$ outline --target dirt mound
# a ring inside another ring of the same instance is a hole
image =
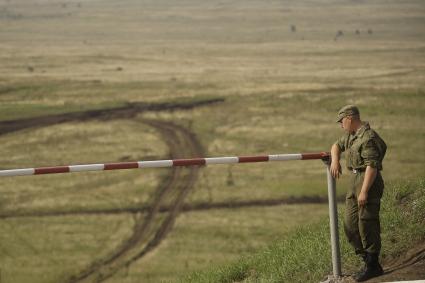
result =
[[[425,279],[425,241],[422,241],[411,248],[397,258],[387,258],[382,261],[382,265],[384,269],[384,273],[382,276],[370,279],[364,282],[376,283],[381,282],[390,282],[405,281],[420,280]],[[355,281],[348,275],[344,275],[343,279],[336,282],[349,283],[354,283]]]
[[[383,261],[384,275],[378,278],[374,278],[366,282],[386,282],[408,280],[414,280],[425,279],[425,241],[421,241],[423,242],[419,243],[399,257],[394,259],[388,259]]]

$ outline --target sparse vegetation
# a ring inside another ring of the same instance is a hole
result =
[[[331,261],[329,244],[329,222],[325,219],[319,223],[304,226],[292,232],[282,240],[254,255],[247,256],[232,264],[214,268],[209,271],[194,273],[185,278],[181,282],[292,282],[319,282],[331,269]],[[383,250],[382,255],[383,259],[399,257],[401,253],[413,244],[423,240],[425,236],[425,208],[425,179],[421,179],[417,182],[394,183],[387,187],[382,203],[381,223],[383,230]],[[360,264],[358,257],[354,255],[351,248],[341,232],[342,246],[342,261],[344,270],[348,273],[353,272]],[[401,193],[406,200],[402,205],[399,201]],[[341,212],[340,217],[340,224],[343,217]],[[396,228],[398,233],[393,233]]]
[[[176,3],[168,0],[136,1],[17,1],[0,0],[0,121],[4,121],[80,111],[126,107],[140,103],[187,103],[219,98],[221,102],[187,109],[142,112],[135,116],[59,124],[0,135],[1,169],[67,164],[162,159],[170,158],[169,144],[154,127],[144,122],[148,119],[174,123],[196,134],[208,156],[286,153],[328,150],[331,144],[341,133],[334,121],[336,111],[342,104],[355,103],[389,145],[383,173],[386,181],[393,184],[386,194],[387,205],[395,203],[404,210],[394,212],[386,206],[384,231],[393,231],[393,225],[404,224],[400,233],[385,233],[386,247],[397,247],[384,253],[388,258],[408,247],[401,244],[400,237],[409,237],[411,243],[424,232],[418,224],[423,210],[422,196],[413,194],[411,188],[423,189],[423,182],[407,184],[399,180],[422,180],[425,165],[423,120],[425,111],[423,3],[419,0],[382,2],[313,0],[308,2],[256,1],[208,1],[186,0]],[[0,265],[2,282],[62,282],[112,254],[129,239],[145,212],[131,213],[127,211],[149,204],[162,181],[167,180],[170,171],[145,169],[14,178],[3,178],[0,185],[0,214],[52,212],[81,212],[54,216],[0,218]],[[211,266],[223,266],[210,272],[190,275],[191,280],[216,280],[277,281],[298,276],[296,263],[306,271],[303,278],[314,283],[330,271],[326,204],[276,204],[186,211],[179,215],[167,237],[147,255],[122,268],[105,282],[148,282],[173,281]],[[325,169],[321,161],[287,163],[247,164],[231,166],[209,166],[200,171],[193,190],[185,198],[184,205],[263,201],[308,196],[326,197]],[[344,245],[344,270],[352,268],[355,258]],[[338,184],[338,195],[343,196],[348,173],[344,172],[343,178]],[[111,211],[120,209],[126,212],[103,214],[83,214],[88,211]],[[302,246],[299,254],[286,258],[281,254]],[[157,215],[154,227],[159,227],[166,217],[164,212]],[[343,40],[332,41],[337,30],[346,31]],[[356,36],[352,31],[357,29],[371,36]]]

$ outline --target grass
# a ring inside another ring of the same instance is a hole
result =
[[[38,80],[27,79],[17,82],[0,83],[0,95],[1,99],[0,110],[0,121],[4,121],[17,119],[71,112],[122,107],[134,102],[153,103],[177,103],[198,102],[210,99],[217,97],[211,94],[216,90],[214,85],[198,83],[190,83],[175,81],[163,82],[147,81],[114,83],[97,81],[87,81],[87,82],[64,80],[50,80],[44,79]],[[172,92],[176,95],[172,99],[154,95],[159,92]],[[190,95],[194,91],[198,92],[196,96]]]
[[[133,224],[130,218],[125,215],[109,216],[86,216],[71,216],[44,218],[5,219],[0,222],[0,229],[5,232],[0,234],[0,242],[2,278],[3,282],[53,282],[65,280],[70,274],[75,273],[88,265],[94,260],[99,259],[111,252],[120,243],[121,239],[128,237]]]
[[[186,110],[143,113],[134,119],[63,124],[11,133],[0,137],[1,169],[68,164],[167,158],[168,149],[158,132],[140,122],[140,118],[163,119],[190,128],[202,142],[209,156],[286,153],[327,150],[342,132],[333,121],[338,107],[350,103],[359,104],[362,114],[389,144],[383,174],[387,183],[423,177],[425,129],[422,124],[425,112],[423,4],[421,0],[360,2],[356,1],[239,1],[230,2],[185,0],[177,4],[169,0],[151,1],[75,1],[33,1],[22,2],[0,0],[0,121],[95,109],[112,108],[135,102],[153,103],[198,101],[205,98],[226,98],[223,103]],[[227,210],[200,211],[184,213],[178,218],[173,231],[158,248],[106,282],[155,282],[174,279],[189,272],[235,260],[242,254],[248,256],[278,238],[285,238],[297,226],[319,220],[326,211],[326,206],[314,207],[319,215],[304,216],[309,206],[256,207]],[[32,217],[0,220],[0,267],[5,282],[58,282],[110,251],[127,237],[134,221],[130,215],[109,216],[61,216],[49,218]],[[0,185],[0,213],[58,210],[62,211],[143,206],[167,171],[161,170],[130,170],[102,173],[98,172],[3,179]],[[187,203],[261,200],[297,196],[326,195],[325,168],[320,161],[286,163],[248,164],[229,166],[209,166],[203,170],[194,190],[186,199]],[[231,271],[253,280],[265,272],[247,268],[248,259]],[[312,224],[306,231],[307,235],[316,235],[315,227],[321,227],[319,240],[327,241],[328,228]],[[330,264],[324,262],[322,267],[308,273],[312,279],[327,273]],[[345,172],[338,184],[338,194],[343,195],[347,180]],[[343,30],[344,37],[334,40],[337,30]],[[289,31],[292,24],[297,26],[296,34]],[[310,258],[307,248],[302,257]],[[286,215],[289,223],[281,223]]]
[[[144,113],[141,117],[170,120],[186,126],[190,125],[207,148],[207,156],[218,156],[252,154],[285,153],[325,150],[341,133],[333,121],[335,114],[330,104],[334,99],[340,104],[350,103],[353,96],[364,109],[364,116],[370,119],[390,146],[384,165],[384,179],[394,182],[403,175],[410,179],[420,175],[423,168],[421,156],[416,153],[423,151],[421,139],[413,138],[424,134],[420,126],[423,96],[421,91],[374,91],[366,94],[359,90],[349,90],[342,97],[338,91],[308,95],[302,92],[287,97],[277,93],[264,93],[247,96],[230,96],[221,104],[182,111]],[[111,282],[133,282],[143,277],[146,281],[174,280],[177,276],[212,265],[228,263],[242,255],[248,255],[267,245],[271,239],[279,235],[283,237],[300,223],[307,224],[309,219],[301,206],[294,206],[295,211],[303,212],[300,219],[290,217],[292,225],[282,230],[272,229],[265,223],[254,221],[255,217],[242,208],[232,213],[224,212],[220,217],[229,220],[232,225],[224,226],[221,235],[210,231],[220,231],[217,227],[207,223],[214,223],[218,212],[192,213],[179,217],[173,232],[155,252],[110,279]],[[66,164],[118,161],[123,160],[165,159],[167,150],[156,131],[136,121],[121,120],[108,122],[69,123],[38,129],[32,129],[1,136],[3,157],[10,151],[16,154],[3,162],[3,168],[12,168]],[[4,213],[17,211],[72,210],[97,209],[138,206],[144,203],[156,185],[163,171],[147,170],[126,170],[114,172],[57,175],[6,179],[2,182],[0,204]],[[290,163],[247,164],[228,166],[210,166],[203,169],[195,191],[187,198],[186,203],[270,199],[294,196],[326,195],[326,183],[323,164],[319,161],[297,161]],[[67,226],[59,221],[48,222],[44,233],[29,233],[22,237],[31,244],[34,237],[42,238],[59,247],[64,240],[63,234],[54,239],[49,236],[50,229],[67,232]],[[73,250],[65,251],[64,258],[72,254],[81,259],[81,267],[96,253],[77,245]],[[76,216],[73,221],[79,223],[83,232],[74,236],[94,248],[98,246],[91,240],[85,240],[92,232],[85,226],[91,224]],[[224,244],[242,227],[234,224],[235,219],[238,223],[253,222],[242,234],[245,239]],[[42,281],[52,281],[73,271],[58,263],[58,271],[49,275],[51,279]],[[37,251],[48,263],[56,257],[47,247],[42,247]],[[322,267],[311,271],[311,279],[326,274],[329,266],[325,262]],[[5,237],[3,251],[8,254],[14,254],[16,248],[9,239]],[[125,240],[131,221],[127,215],[126,226],[122,226],[118,242]],[[190,219],[190,215],[197,219],[203,219],[203,223],[196,223],[199,230],[188,229],[195,224],[182,219]],[[270,208],[269,218],[276,217],[280,219],[283,215],[279,208]],[[338,184],[338,194],[343,195],[347,177],[344,171],[344,177]],[[19,223],[21,227],[32,227],[35,218],[28,218]],[[115,225],[111,218],[105,218],[100,226],[92,227],[95,231],[104,225]],[[14,225],[4,225],[5,235],[11,235]],[[323,229],[321,240],[328,241],[328,229]],[[368,108],[368,101],[379,101],[372,110]],[[30,265],[26,270],[30,274],[38,268]],[[7,265],[20,260],[9,257]],[[192,245],[199,248],[185,251],[185,247]],[[256,234],[258,229],[267,230],[266,234]],[[239,109],[240,103],[246,103],[247,108]],[[197,237],[201,231],[207,232],[204,237]],[[290,116],[289,108],[299,114]],[[325,204],[321,209],[322,213],[327,213]],[[17,269],[11,269],[9,274],[15,274]],[[281,226],[281,219],[273,225]],[[110,245],[107,250],[111,251],[115,245]],[[28,253],[34,253],[30,248],[26,248]],[[25,282],[25,277],[19,277],[20,281]],[[277,111],[275,105],[283,105]],[[258,211],[261,220],[264,213]],[[280,269],[278,276],[286,272]],[[316,233],[313,227],[309,233]],[[246,117],[251,121],[247,126]]]
[[[6,135],[0,137],[4,145],[2,152],[5,157],[10,151],[15,154],[3,162],[3,168],[17,168],[36,167],[67,164],[101,163],[132,160],[157,159],[167,155],[168,150],[158,134],[153,130],[134,121],[114,121],[106,123],[100,122],[69,123],[33,130],[26,130]],[[2,179],[2,195],[0,199],[2,212],[7,213],[19,211],[72,210],[90,208],[104,209],[109,207],[136,206],[146,201],[161,179],[165,172],[160,170],[126,170],[110,172],[112,174],[101,174],[101,172],[88,172],[76,175],[70,174],[32,177],[10,178]],[[119,199],[113,196],[119,192],[123,194]],[[95,156],[103,158],[95,160]],[[23,138],[26,142],[22,143]]]
[[[331,263],[328,222],[324,219],[320,222],[297,229],[267,248],[253,255],[245,257],[231,264],[213,268],[208,271],[194,273],[185,278],[180,282],[310,282],[318,282],[332,270]],[[425,211],[425,180],[421,179],[418,181],[393,184],[386,189],[382,204],[381,220],[383,249],[382,258],[397,257],[413,244],[424,239],[425,235],[424,221]],[[342,260],[344,273],[353,271],[360,263],[341,232],[342,246]],[[343,217],[340,212],[340,224]]]
[[[117,274],[111,282],[131,282],[141,278],[148,282],[169,281],[174,281],[177,273],[203,269],[207,265],[224,264],[229,263],[243,255],[248,255],[274,242],[279,238],[286,235],[301,223],[313,223],[327,214],[327,205],[316,205],[284,206],[270,207],[254,207],[238,209],[211,210],[186,213],[178,218],[175,229],[163,244],[150,256],[137,262],[128,270],[132,277],[128,277],[122,272]],[[308,213],[303,215],[299,213],[301,208]],[[308,214],[309,221],[304,219]]]

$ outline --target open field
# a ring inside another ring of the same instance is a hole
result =
[[[348,103],[357,103],[363,115],[388,143],[389,148],[384,165],[383,177],[390,182],[424,177],[425,151],[425,6],[421,0],[397,1],[264,1],[126,0],[122,1],[102,0],[61,1],[57,0],[16,1],[0,0],[0,122],[66,113],[108,109],[125,108],[123,114],[72,120],[10,132],[0,132],[0,169],[68,164],[163,159],[174,157],[216,156],[326,151],[342,132],[334,122],[337,109]],[[0,185],[0,282],[147,282],[172,281],[193,271],[227,263],[279,241],[301,225],[314,224],[327,216],[327,203],[281,204],[290,197],[302,202],[307,197],[326,198],[325,166],[319,161],[287,163],[225,165],[183,170],[153,169],[11,178],[2,178]],[[194,103],[216,98],[222,99],[215,103],[180,109],[176,104]],[[138,111],[131,105],[170,105],[165,111],[158,108]],[[338,186],[338,195],[342,197],[349,172],[345,172]],[[224,208],[213,204],[227,204],[234,207]]]

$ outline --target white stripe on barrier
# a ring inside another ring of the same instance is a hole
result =
[[[0,177],[5,176],[17,176],[59,173],[92,171],[113,170],[139,168],[153,168],[162,167],[185,166],[195,166],[214,164],[230,164],[255,162],[278,161],[301,160],[308,160],[329,158],[329,153],[325,152],[320,153],[296,154],[282,154],[268,155],[232,157],[221,157],[199,158],[186,159],[166,160],[143,161],[133,162],[124,162],[101,164],[87,164],[77,165],[59,166],[35,168],[14,169],[8,170],[0,170]]]
[[[279,161],[296,160],[302,160],[302,154],[279,154],[275,155],[269,155],[269,160],[272,161]]]
[[[100,171],[104,170],[104,164],[89,164],[87,165],[73,165],[69,166],[69,171],[72,172],[90,171]]]
[[[35,171],[35,169],[33,168],[27,168],[25,169],[19,169],[5,170],[1,170],[0,172],[0,176],[18,176],[33,175]]]
[[[163,167],[172,167],[173,165],[173,161],[171,160],[161,160],[157,161],[141,161],[137,162],[139,168],[146,168]]]
[[[231,164],[240,162],[238,157],[218,157],[216,158],[205,158],[206,164],[206,165],[213,164]]]

